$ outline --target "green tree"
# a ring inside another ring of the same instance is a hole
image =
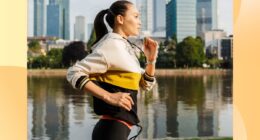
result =
[[[184,38],[184,40],[178,44],[177,43],[176,52],[177,65],[181,67],[200,67],[203,63],[205,59],[205,56],[203,48],[203,43],[202,39],[198,37],[197,38],[189,37],[191,36]]]
[[[52,68],[61,68],[63,67],[62,62],[62,53],[63,49],[54,48],[50,50],[47,54],[48,61],[49,63],[49,67]]]
[[[219,65],[223,62],[216,57],[212,57],[212,58],[207,59],[206,63],[210,65],[211,68],[216,68],[221,66]]]
[[[31,65],[32,68],[47,68],[48,66],[48,58],[45,56],[42,55],[35,57],[30,60],[32,60]]]
[[[174,40],[177,45],[177,38],[176,34],[172,34],[174,35],[170,38],[173,40]]]
[[[168,56],[167,59],[168,57],[168,62],[172,63],[175,69],[176,65],[176,50],[177,42],[177,38],[176,34],[174,34],[171,39],[166,46],[166,55]]]
[[[167,58],[165,57],[164,46],[161,42],[158,49],[158,56],[156,64],[157,69],[158,68],[164,68],[168,67],[165,65],[167,65],[166,61],[167,63]]]
[[[87,48],[89,53],[90,51],[92,46],[96,40],[96,35],[94,29],[92,29],[91,35],[87,43]]]
[[[164,42],[164,46],[166,46],[166,49],[169,50],[170,49],[175,50],[176,48],[177,42],[177,38],[175,34],[169,39],[168,39]]]
[[[41,47],[39,41],[35,40],[32,40],[28,45],[30,51],[34,52],[35,53],[39,53],[41,49]]]
[[[157,62],[156,67],[159,68],[172,68],[174,67],[175,55],[175,50],[173,46],[166,46],[162,43],[160,43],[158,51],[159,51],[158,54]],[[166,45],[169,45],[170,43],[165,42]]]
[[[176,66],[176,60],[175,56],[176,52],[176,44],[177,46],[176,36],[174,35],[169,39],[165,40],[165,42],[163,43],[161,42],[159,46],[159,49],[156,67],[159,68],[175,68]]]
[[[80,41],[75,41],[73,42],[72,42],[68,45],[64,47],[62,54],[62,62],[65,67],[68,67],[73,65],[76,61],[81,60],[85,57],[86,57],[87,53],[86,49],[85,51],[85,46],[84,42]]]

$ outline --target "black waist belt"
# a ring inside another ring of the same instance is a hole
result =
[[[113,117],[127,122],[131,124],[135,125],[139,123],[139,119],[137,115],[137,95],[138,91],[134,90],[127,89],[123,88],[113,85],[104,82],[94,81],[93,81],[95,84],[107,91],[111,93],[121,92],[130,93],[130,95],[132,99],[134,102],[134,104],[131,111],[128,111],[120,107],[113,106],[106,103],[104,101],[97,98],[93,96],[94,112],[98,115],[109,115]]]

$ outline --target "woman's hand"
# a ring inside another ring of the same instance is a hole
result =
[[[107,103],[111,105],[117,106],[125,109],[129,111],[132,109],[132,105],[134,105],[134,103],[130,95],[130,93],[126,93],[119,92],[115,93],[109,93],[105,95],[107,96],[104,96],[103,100]]]
[[[151,61],[156,61],[157,56],[158,52],[158,43],[154,40],[148,37],[147,36],[144,40],[144,52],[146,57],[148,61],[153,62]]]

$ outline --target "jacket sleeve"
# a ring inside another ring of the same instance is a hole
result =
[[[89,80],[89,76],[90,74],[105,73],[108,69],[108,65],[104,56],[102,52],[98,50],[96,50],[90,54],[86,57],[80,61],[78,61],[72,66],[67,70],[67,79],[70,84],[76,89],[82,89],[84,86]]]
[[[148,75],[142,68],[142,74],[141,79],[139,84],[141,88],[142,89],[146,91],[150,91],[156,83],[156,78],[153,76]]]

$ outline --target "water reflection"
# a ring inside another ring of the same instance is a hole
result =
[[[232,76],[201,76],[199,77],[158,77],[158,83],[154,89],[148,93],[140,93],[138,96],[138,112],[143,128],[140,138],[149,139],[171,137],[211,136],[232,136]],[[68,139],[73,140],[83,140],[90,139],[93,128],[99,117],[93,113],[92,104],[92,97],[85,93],[73,89],[66,81],[64,77],[28,77],[28,139],[45,139],[64,140]],[[134,128],[133,133],[136,131]]]
[[[173,77],[169,78],[165,77],[158,78],[158,88],[154,88],[153,93],[140,95],[140,99],[139,106],[141,106],[139,116],[141,116],[145,132],[142,134],[144,138],[161,138],[166,136],[171,137],[181,137],[204,136],[232,136],[232,81],[231,77],[213,76],[206,76],[202,77]],[[143,107],[142,104],[146,104]]]

